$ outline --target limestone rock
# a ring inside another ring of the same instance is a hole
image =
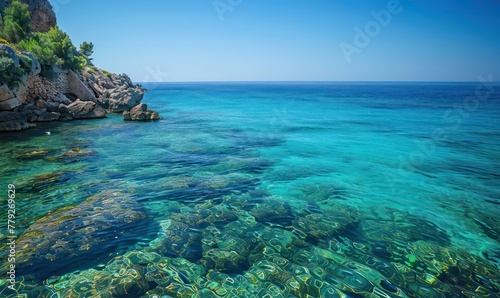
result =
[[[101,118],[106,117],[106,113],[104,109],[96,103],[91,101],[84,101],[78,100],[68,105],[61,104],[59,107],[61,111],[68,114],[71,118],[76,119]]]
[[[16,97],[15,97],[8,100],[0,102],[0,111],[6,111],[11,110],[21,105],[21,101]]]
[[[115,91],[115,92],[111,94],[111,98],[109,100],[109,110],[114,113],[120,113],[130,109],[134,107],[140,103],[143,97],[144,92],[142,90],[134,88],[135,89],[128,89]]]
[[[37,119],[38,122],[45,122],[56,121],[60,119],[61,115],[60,113],[54,112],[48,112],[41,114]]]
[[[71,100],[68,99],[65,95],[61,94],[60,93],[59,97],[54,98],[53,101],[58,103],[62,103],[63,104],[68,105],[72,103]]]
[[[13,121],[1,122],[0,123],[0,132],[12,132],[24,130],[31,128],[36,127],[36,125],[32,123],[28,123],[27,121],[19,120],[11,120]]]
[[[121,113],[131,109],[141,102],[146,91],[145,89],[137,85],[133,85],[132,80],[125,74],[116,75],[116,74],[105,73],[97,68],[90,68],[81,75],[81,79],[94,93],[98,97],[98,101],[101,106],[113,113]]]
[[[20,2],[28,4],[31,17],[31,31],[36,32],[47,32],[51,28],[56,25],[56,16],[49,1],[47,0],[20,0]],[[0,0],[0,11],[2,11],[11,4],[12,0]]]
[[[0,112],[0,131],[7,132],[24,130],[35,126],[37,125],[28,122],[29,118],[31,117],[32,113],[28,111],[24,112],[4,111],[6,112]]]
[[[49,31],[52,27],[56,25],[56,16],[49,1],[45,0],[24,0],[29,4],[31,16],[31,30],[35,32],[45,32]]]
[[[8,84],[4,84],[0,86],[0,102],[2,102],[10,99],[15,97],[14,93],[11,91],[7,85]]]
[[[129,111],[124,111],[123,116],[124,120],[129,121],[142,121],[155,120],[159,120],[161,119],[158,113],[152,110],[148,109],[147,105],[145,104],[139,104],[133,108]]]
[[[68,80],[69,90],[79,98],[80,100],[85,101],[96,101],[97,99],[95,95],[82,81],[72,70],[69,70],[67,76]]]
[[[19,67],[20,60],[19,57],[13,49],[9,46],[5,44],[0,44],[0,53],[1,53],[5,56],[14,60],[14,63],[16,67]]]

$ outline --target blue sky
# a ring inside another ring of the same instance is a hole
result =
[[[199,0],[195,1],[177,0],[50,0],[56,12],[59,26],[69,34],[75,44],[90,40],[95,44],[94,64],[112,72],[129,74],[134,81],[404,81],[475,81],[478,76],[492,74],[495,82],[500,78],[500,1],[450,0],[431,1],[427,0],[372,0],[368,1],[354,0]],[[377,20],[371,12],[383,12],[384,18]]]

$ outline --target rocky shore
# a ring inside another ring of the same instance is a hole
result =
[[[31,61],[31,69],[20,80],[15,86],[10,86],[6,83],[0,83],[0,132],[20,131],[28,128],[35,127],[37,122],[80,119],[101,118],[106,117],[106,113],[122,113],[125,120],[147,121],[160,119],[158,113],[148,109],[146,105],[141,103],[146,89],[139,85],[134,85],[129,77],[125,74],[113,74],[103,71],[92,65],[85,66],[82,70],[77,71],[53,65],[53,75],[46,77],[41,74],[42,68],[38,60],[30,52],[20,52],[6,43],[0,42],[0,56],[12,59],[17,68],[22,61],[20,56],[29,57]],[[55,15],[48,0],[22,0],[29,6],[32,17],[31,24],[32,32],[44,32],[56,25]],[[0,0],[0,11],[11,3],[7,0]]]

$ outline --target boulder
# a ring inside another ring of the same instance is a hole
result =
[[[19,131],[37,126],[34,124],[28,123],[29,119],[33,114],[29,111],[20,112],[10,111],[0,112],[0,131],[4,132]]]
[[[12,132],[24,130],[31,128],[36,127],[36,125],[32,123],[28,123],[27,121],[21,120],[11,120],[13,121],[1,122],[0,123],[0,132]]]
[[[42,99],[38,99],[35,103],[35,107],[39,109],[40,110],[45,109],[49,111],[50,112],[59,112],[59,105],[61,104],[54,102],[48,102]]]
[[[0,102],[0,111],[6,111],[11,110],[21,105],[22,104],[20,100],[16,97]]]
[[[94,102],[90,101],[84,101],[78,100],[68,105],[62,104],[61,103],[59,107],[61,111],[67,114],[73,119],[79,119],[100,118],[106,118],[106,112],[101,106]]]
[[[127,111],[123,112],[123,116],[124,120],[129,121],[142,121],[155,120],[159,120],[161,119],[158,113],[155,111],[148,109],[147,105],[142,103],[133,108],[129,111]]]
[[[7,85],[8,84],[4,84],[0,86],[0,102],[2,102],[10,99],[15,97],[15,95],[10,89]]]
[[[145,91],[144,89],[137,87],[131,89],[131,88],[125,86],[121,86],[113,91],[110,95],[109,102],[109,110],[114,113],[121,113],[125,111],[129,110],[138,105],[142,101]]]
[[[67,98],[64,94],[60,94],[59,96],[53,99],[53,101],[58,103],[62,103],[66,105],[68,105],[72,103],[72,101]]]
[[[77,96],[80,100],[85,101],[96,101],[97,99],[95,95],[91,89],[84,84],[77,74],[76,74],[71,70],[69,70],[67,74],[68,83],[69,91]]]
[[[9,46],[5,44],[1,44],[0,42],[0,53],[1,55],[12,59],[13,60],[16,67],[19,67],[20,60],[19,57],[13,49]]]
[[[45,122],[56,121],[60,119],[61,115],[60,113],[54,112],[48,112],[41,114],[37,119],[38,122]]]
[[[14,120],[26,120],[30,117],[32,113],[28,111],[21,112],[7,111],[2,111],[4,112],[0,112],[0,123]]]

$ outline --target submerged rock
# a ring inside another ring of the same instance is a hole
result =
[[[233,212],[221,206],[213,206],[208,205],[198,210],[194,210],[186,208],[179,212],[172,213],[167,221],[162,224],[164,236],[160,242],[155,245],[154,250],[167,257],[181,257],[193,262],[200,260],[203,256],[202,242],[204,229],[210,226],[222,227],[237,219]]]
[[[451,244],[450,236],[444,230],[434,223],[424,218],[413,215],[408,212],[387,209],[383,212],[375,213],[373,214],[374,218],[362,220],[361,225],[365,237],[373,241],[394,241],[411,242],[420,240],[431,241],[442,244],[449,245]]]
[[[94,260],[100,258],[107,258],[110,252],[114,251],[123,245],[129,245],[133,238],[130,234],[135,234],[139,239],[144,237],[144,228],[149,226],[146,215],[141,211],[141,207],[132,199],[122,194],[108,191],[94,196],[75,206],[66,207],[52,212],[34,222],[18,239],[18,261],[21,273],[34,273],[41,276],[56,275],[67,268],[86,264],[85,256]],[[128,233],[127,237],[122,237],[124,232]],[[52,262],[57,262],[58,266],[54,266]]]
[[[54,152],[56,150],[51,149],[35,148],[37,149],[24,150],[16,152],[13,156],[13,158],[20,161],[27,160],[41,159],[46,157],[50,154]]]

